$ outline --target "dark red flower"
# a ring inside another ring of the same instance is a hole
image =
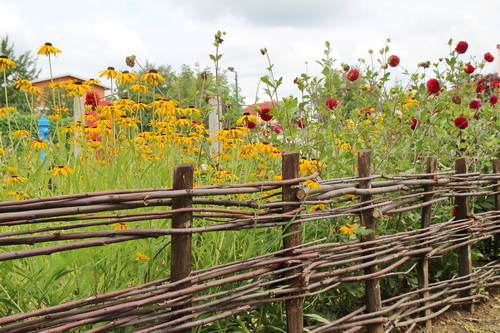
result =
[[[429,79],[426,84],[427,90],[431,93],[437,93],[439,92],[441,88],[440,89],[440,84],[438,80],[436,79]]]
[[[495,79],[492,83],[492,88],[495,90],[500,88],[500,81],[496,80]]]
[[[338,102],[337,100],[333,98],[330,98],[325,101],[325,108],[329,110],[332,110],[337,107],[339,103]]]
[[[465,73],[466,73],[470,74],[474,72],[475,68],[470,64],[468,64],[464,65],[468,68],[464,69]]]
[[[481,101],[479,100],[472,100],[469,104],[469,108],[474,109],[479,109],[481,106]]]
[[[499,98],[495,95],[491,95],[493,96],[490,96],[489,102],[492,106],[498,103]]]
[[[452,99],[453,103],[458,104],[462,103],[461,102],[461,97],[457,95],[453,95],[451,99]]]
[[[417,129],[416,128],[420,123],[416,118],[412,118],[411,120],[411,124],[410,128],[413,130]]]
[[[455,50],[458,54],[462,54],[466,52],[468,48],[468,43],[464,41],[460,41],[457,45],[455,49]]]
[[[301,118],[297,120],[297,124],[299,128],[304,129],[306,127],[305,122],[305,120],[303,116],[302,118]]]
[[[97,93],[95,92],[88,92],[85,97],[85,100],[84,105],[86,105],[91,106],[91,107],[93,110],[98,106],[99,100],[100,99]]]
[[[397,67],[398,66],[400,62],[400,58],[398,56],[394,55],[390,56],[388,60],[389,60],[389,66],[393,67]]]
[[[351,69],[347,74],[347,79],[352,82],[357,80],[359,78],[360,74],[358,70],[356,69]]]
[[[482,93],[485,89],[484,85],[482,84],[478,84],[476,88],[476,93]]]
[[[461,117],[457,117],[454,121],[455,126],[462,130],[467,128],[468,126],[468,121],[465,117],[459,116]]]
[[[260,118],[265,121],[270,121],[273,117],[273,116],[269,114],[270,110],[269,108],[262,108],[260,112]]]
[[[494,58],[492,54],[488,52],[484,54],[484,60],[488,62],[493,62],[494,60]]]
[[[256,127],[256,123],[250,122],[247,123],[247,128],[252,129]]]
[[[278,134],[281,133],[281,127],[279,126],[275,126],[273,129],[274,132]]]

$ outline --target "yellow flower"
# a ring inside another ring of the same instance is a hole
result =
[[[313,206],[312,206],[310,210],[312,212],[320,211],[325,209],[326,208],[324,204],[317,204]]]
[[[8,194],[11,195],[15,196],[15,200],[20,200],[24,198],[30,198],[30,197],[27,193],[23,192],[9,191]]]
[[[339,231],[343,233],[344,234],[348,235],[352,235],[356,229],[357,228],[353,225],[349,224],[345,225],[344,225],[339,228]]]
[[[98,148],[102,146],[104,144],[100,141],[96,140],[91,140],[87,141],[87,146],[89,146],[91,148]]]
[[[307,179],[309,180],[304,181],[303,185],[311,189],[318,189],[320,188],[320,184],[317,182],[313,180]]]
[[[113,67],[108,67],[107,69],[99,72],[100,73],[99,76],[100,77],[106,76],[107,79],[116,79],[120,74],[120,72],[115,70],[115,68]]]
[[[149,88],[147,86],[140,84],[135,84],[130,86],[130,89],[135,92],[147,92]]]
[[[124,230],[129,229],[131,228],[127,225],[123,223],[114,223],[116,224],[112,224],[114,230]]]
[[[153,69],[151,69],[148,73],[144,74],[141,76],[140,81],[141,81],[154,85],[158,85],[160,82],[165,81],[165,78],[158,74],[157,70]]]
[[[83,82],[79,81],[75,81],[66,86],[66,89],[70,90],[69,91],[68,96],[76,96],[74,95],[80,96],[86,93],[87,92],[92,90],[92,87],[88,85],[83,84]]]
[[[135,73],[127,71],[123,71],[121,74],[120,73],[116,79],[117,83],[122,84],[131,83],[137,80],[137,76]]]
[[[62,51],[54,47],[50,42],[46,42],[45,44],[40,47],[37,53],[39,55],[44,55],[48,56],[52,55],[56,56],[60,53],[62,52]]]
[[[68,174],[72,174],[76,171],[65,165],[61,165],[51,170],[51,173],[54,177],[60,174],[66,177]]]
[[[48,144],[42,139],[38,140],[31,140],[29,144],[32,148],[44,149],[48,149]]]
[[[4,181],[5,184],[15,183],[19,182],[24,183],[27,181],[27,178],[14,175],[13,176],[6,178]]]
[[[11,175],[15,175],[18,171],[18,168],[16,167],[8,167],[7,169],[8,173],[13,174]]]
[[[258,120],[258,117],[247,112],[245,112],[242,117],[240,117],[237,121],[237,125],[242,125],[247,126],[249,122],[250,123],[257,124]]]
[[[12,68],[16,68],[16,63],[5,56],[0,56],[0,72],[4,71],[4,70]]]
[[[50,120],[55,121],[62,118],[63,117],[59,114],[55,114],[53,115],[49,115],[46,117]]]
[[[12,132],[12,136],[13,136],[19,139],[30,137],[30,132],[27,130],[20,129]]]
[[[183,126],[191,126],[192,124],[191,120],[190,120],[185,117],[181,117],[177,119],[175,125],[178,126],[182,127]]]
[[[16,81],[13,84],[14,87],[21,90],[25,90],[30,86],[33,84],[28,80],[23,79],[20,77],[18,77]]]
[[[146,260],[150,259],[146,254],[139,252],[136,253],[137,258],[134,260]]]
[[[58,113],[68,113],[69,109],[68,107],[54,107],[54,111]]]
[[[353,194],[346,194],[344,197],[352,201],[354,201],[356,196]]]
[[[253,144],[243,144],[245,145],[241,145],[239,151],[236,153],[241,157],[247,159],[247,158],[251,158],[257,156],[256,146]]]

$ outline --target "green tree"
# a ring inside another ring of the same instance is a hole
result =
[[[13,87],[13,84],[19,77],[26,80],[33,80],[37,78],[40,72],[36,67],[36,59],[32,56],[30,51],[26,51],[18,56],[15,54],[14,47],[14,43],[10,43],[8,35],[5,35],[0,42],[0,54],[5,56],[16,63],[16,68],[5,69],[5,77],[6,81],[4,83],[3,73],[0,81],[0,85],[2,93],[0,95],[0,105],[5,106],[6,102],[4,90],[6,83],[7,89],[7,93],[9,106],[15,106],[20,113],[29,113],[30,111],[26,101],[25,93]]]

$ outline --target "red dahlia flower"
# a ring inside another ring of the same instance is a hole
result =
[[[252,129],[256,127],[256,123],[250,122],[247,123],[247,128]]]
[[[305,122],[305,120],[303,116],[302,118],[301,118],[297,120],[297,124],[299,128],[304,129],[306,127]]]
[[[416,118],[412,118],[411,120],[411,124],[410,128],[413,130],[417,129],[416,128],[420,123]]]
[[[281,133],[281,127],[279,126],[275,126],[273,129],[274,132],[278,134]]]
[[[472,109],[479,109],[481,106],[481,101],[479,100],[473,100],[469,103],[469,107]]]
[[[475,68],[470,64],[468,64],[464,65],[468,68],[464,69],[465,73],[466,73],[470,74],[474,72]]]
[[[482,93],[485,89],[484,85],[482,84],[478,84],[476,88],[476,93]]]
[[[429,92],[432,93],[437,93],[439,92],[441,88],[440,89],[440,84],[438,80],[436,79],[429,79],[426,84],[426,86]]]
[[[500,89],[500,81],[496,80],[495,79],[492,83],[492,88],[495,90]]]
[[[398,66],[400,62],[400,58],[398,56],[394,55],[390,56],[388,60],[389,60],[389,66],[393,67],[397,67]]]
[[[499,98],[497,96],[493,95],[491,96],[490,97],[489,102],[492,106],[498,103]]]
[[[465,117],[459,116],[461,117],[457,117],[454,121],[455,126],[462,130],[467,128],[468,126],[468,121]]]
[[[358,70],[356,69],[351,69],[347,74],[347,79],[352,82],[357,80],[359,78],[360,74]]]
[[[494,58],[492,54],[488,52],[484,54],[484,60],[488,62],[493,62],[494,60]]]
[[[90,107],[94,110],[97,107],[99,100],[100,99],[98,94],[94,92],[88,92],[85,97],[85,100],[84,105],[85,105],[92,106]]]
[[[466,52],[468,48],[468,43],[464,41],[460,41],[457,45],[455,49],[455,50],[458,54],[462,54]]]
[[[337,100],[333,98],[330,98],[325,101],[325,108],[329,110],[332,110],[337,107],[339,103],[338,102]]]
[[[260,112],[260,118],[264,121],[270,121],[273,117],[273,116],[269,114],[270,110],[269,108],[262,108]]]

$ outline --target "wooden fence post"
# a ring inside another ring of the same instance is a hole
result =
[[[494,206],[496,211],[500,211],[500,180],[496,181],[497,185],[493,190],[497,192],[494,196]],[[494,256],[496,258],[500,258],[500,234],[497,234],[494,238],[493,246]],[[493,160],[493,173],[500,174],[500,158],[498,158]]]
[[[419,289],[427,289],[429,286],[429,263],[424,254],[424,256],[418,261],[418,285]],[[431,225],[432,209],[432,205],[422,207],[421,229],[427,228]],[[427,160],[427,174],[435,173],[437,168],[437,157],[429,157]],[[424,329],[429,332],[432,330],[432,320],[429,319],[424,322]],[[433,194],[424,194],[422,200],[423,204],[433,199]],[[424,192],[430,192],[434,190],[434,185],[424,185]],[[420,293],[420,298],[425,299],[429,297],[430,295],[429,291],[424,291]],[[431,315],[431,309],[429,308],[423,311],[422,316],[426,317]],[[428,305],[430,301],[425,301],[423,305]],[[435,176],[430,176],[427,178],[434,179]]]
[[[286,301],[287,333],[303,333],[303,298],[296,298]],[[284,153],[282,161],[282,180],[297,178],[299,169],[299,153]],[[284,249],[290,248],[302,244],[302,225],[298,223],[286,226],[283,231],[283,234],[286,235],[283,240],[283,245]],[[296,195],[297,191],[292,187],[295,185],[284,185],[282,188],[283,193],[282,198],[284,202],[297,201]],[[285,205],[283,208],[284,212],[288,212],[296,209],[299,205]],[[291,286],[294,287],[300,287],[301,281],[297,278],[292,281]],[[300,274],[300,271],[293,270],[286,273],[289,275],[295,275]]]
[[[472,271],[471,245],[469,244],[457,248],[458,260],[458,269],[460,277],[470,275]],[[468,197],[461,197],[455,197],[456,210],[455,215],[456,220],[461,220],[469,218],[469,210]],[[456,174],[466,174],[468,171],[466,158],[461,158],[455,161],[455,170]],[[460,297],[470,297],[472,293],[471,289],[467,289],[460,291]],[[473,303],[471,301],[463,305],[463,308],[469,312],[473,312]],[[468,231],[466,228],[462,233],[466,235]]]
[[[191,234],[174,234],[171,239],[171,279],[173,283],[189,276],[192,270],[192,251]],[[193,188],[193,177],[194,169],[192,164],[183,164],[175,166],[174,170],[173,189],[178,190],[184,189],[189,190]],[[180,212],[172,214],[172,228],[191,228],[192,224],[192,212]],[[190,208],[192,205],[192,197],[186,196],[184,197],[177,197],[172,199],[172,209]],[[181,284],[174,289],[178,290],[189,287],[191,284],[187,282]],[[171,309],[173,310],[180,310],[190,306],[189,303],[181,307]],[[186,333],[191,332],[191,329],[186,329],[178,332]]]
[[[381,292],[380,287],[380,282],[378,278],[366,279],[365,286],[367,313],[374,312],[382,310]],[[358,153],[358,174],[360,178],[365,178],[370,176],[371,158],[371,154],[370,150],[360,150]],[[361,211],[361,224],[367,229],[371,229],[375,231],[375,223],[373,215],[374,210],[371,209]],[[382,323],[368,324],[367,329],[369,333],[382,333],[385,331]],[[359,180],[359,189],[371,189],[371,180]],[[365,275],[377,273],[378,269],[377,265],[373,265],[364,269]],[[372,241],[375,240],[375,232],[360,238],[362,242]],[[360,195],[360,202],[363,203],[371,200],[371,195]]]

